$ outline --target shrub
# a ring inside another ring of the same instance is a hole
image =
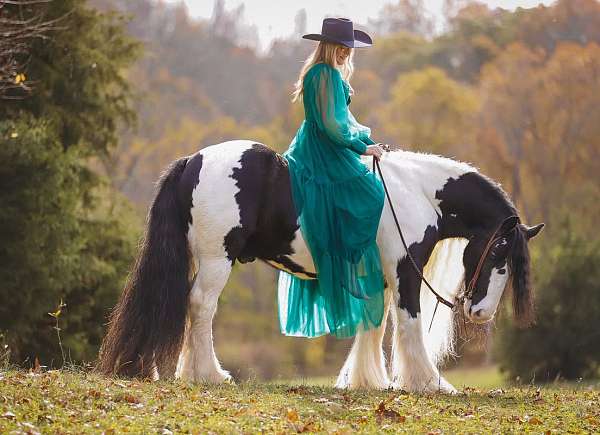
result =
[[[568,223],[563,225],[558,242],[550,249],[544,250],[535,261],[535,266],[537,305],[537,320],[535,325],[528,329],[518,329],[508,321],[501,330],[497,344],[498,358],[502,369],[512,377],[520,376],[522,380],[538,380],[547,381],[559,378],[572,379],[583,377],[597,377],[600,373],[600,327],[598,323],[600,316],[600,238],[574,234]]]

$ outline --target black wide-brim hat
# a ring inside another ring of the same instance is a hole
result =
[[[345,18],[324,18],[322,25],[322,32],[319,34],[307,34],[302,36],[302,38],[312,40],[336,43],[352,48],[357,48],[368,47],[373,44],[372,39],[367,33],[359,30],[354,30],[352,21]]]

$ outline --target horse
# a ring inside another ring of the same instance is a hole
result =
[[[265,145],[244,139],[207,146],[194,154],[174,161],[160,177],[148,214],[145,234],[136,260],[120,298],[112,312],[99,354],[98,370],[107,375],[153,378],[174,377],[193,382],[229,382],[232,376],[221,367],[213,346],[212,325],[219,297],[235,262],[246,263],[259,259],[276,268],[305,279],[317,279],[317,273],[301,231],[293,201],[286,159]],[[530,260],[527,241],[539,233],[544,224],[531,227],[521,223],[514,205],[501,187],[469,164],[431,154],[395,150],[384,153],[379,162],[410,253],[436,290],[447,299],[458,298],[465,282],[476,281],[464,298],[464,315],[474,323],[488,322],[493,318],[506,287],[512,287],[513,311],[518,322],[526,325],[533,320],[533,300],[530,282]],[[438,373],[438,362],[453,350],[453,312],[439,309],[428,332],[425,324],[432,315],[436,300],[423,285],[397,233],[390,207],[386,202],[376,236],[386,281],[384,318],[379,328],[358,332],[335,385],[340,388],[392,388],[421,392],[431,391],[454,392],[455,388]],[[389,312],[393,323],[391,377],[387,372],[382,343]],[[364,164],[372,162],[371,157],[361,156]],[[286,290],[279,282],[279,297]]]

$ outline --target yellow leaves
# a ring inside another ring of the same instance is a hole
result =
[[[26,81],[26,77],[24,73],[20,73],[15,76],[15,84],[21,84],[25,82]]]
[[[529,424],[538,425],[542,424],[542,422],[539,418],[535,417],[532,417],[528,419],[528,422]]]
[[[287,420],[291,423],[294,430],[298,433],[310,432],[314,432],[320,430],[320,425],[314,421],[310,420],[304,423],[300,422],[300,418],[297,411],[292,408],[286,408],[286,416]]]
[[[62,312],[62,308],[66,307],[66,304],[64,304],[62,299],[61,299],[56,311],[51,313],[50,312],[47,314],[56,319],[58,319],[60,315]]]
[[[297,422],[299,419],[299,417],[297,411],[291,408],[287,408],[286,413],[287,420],[293,423]]]
[[[16,132],[12,132],[10,136],[12,139],[13,137],[13,139],[18,137],[20,135]]]

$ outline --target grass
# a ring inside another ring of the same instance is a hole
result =
[[[467,387],[473,387],[483,389],[490,389],[499,388],[505,385],[504,379],[496,365],[488,365],[479,367],[444,370],[441,374],[458,388]],[[322,377],[317,377],[279,380],[271,383],[283,383],[291,385],[297,385],[333,387],[336,381],[336,377],[330,377],[324,376]]]
[[[65,370],[39,373],[10,370],[0,373],[0,433],[141,433],[207,433],[270,432],[285,433],[308,432],[345,433],[416,432],[420,433],[465,432],[534,432],[539,433],[600,432],[600,390],[593,388],[547,388],[525,387],[491,391],[467,388],[455,396],[400,393],[392,391],[340,391],[330,387],[247,382],[236,385],[194,385],[177,381],[148,382],[105,378],[89,373]]]

